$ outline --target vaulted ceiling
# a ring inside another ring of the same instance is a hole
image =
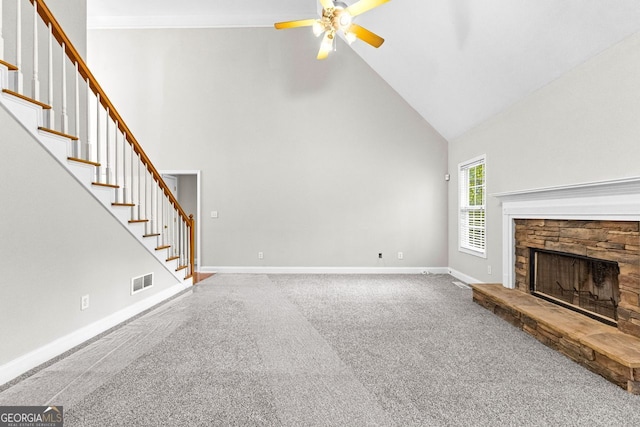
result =
[[[378,50],[359,41],[350,46],[420,114],[447,139],[451,141],[614,44],[640,30],[640,2],[636,0],[393,0],[358,17],[356,22],[385,38],[387,42]],[[187,27],[249,27],[272,26],[274,22],[313,17],[318,13],[318,0],[180,0],[90,0],[88,4],[89,28]],[[349,5],[356,0],[342,0]],[[289,31],[311,31],[306,28]]]

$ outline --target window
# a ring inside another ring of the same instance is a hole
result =
[[[459,164],[459,251],[468,253],[482,257],[486,257],[486,225],[485,212],[486,190],[486,159],[484,155]]]

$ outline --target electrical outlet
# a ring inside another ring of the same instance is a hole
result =
[[[218,211],[211,211],[211,218],[218,218]]]
[[[263,252],[258,252],[258,259],[263,259],[264,257],[264,256]]]
[[[403,252],[398,252],[398,259],[402,260],[403,258]]]
[[[487,268],[487,272],[488,274],[492,274],[492,270],[491,265],[488,265]]]
[[[85,295],[81,297],[81,310],[83,311],[89,308],[89,295]]]
[[[378,256],[379,259],[382,259],[382,253],[379,253]]]

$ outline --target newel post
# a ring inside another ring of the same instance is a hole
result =
[[[190,235],[190,239],[189,243],[190,247],[189,252],[190,256],[189,257],[190,270],[192,277],[196,271],[194,271],[195,261],[194,263],[195,257],[195,222],[193,214],[189,214]]]

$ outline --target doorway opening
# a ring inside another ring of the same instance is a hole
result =
[[[199,272],[201,259],[201,195],[201,175],[199,170],[162,170],[160,173],[163,179],[185,211],[187,215],[193,214],[196,226],[195,235],[195,266],[194,268],[195,272]]]

